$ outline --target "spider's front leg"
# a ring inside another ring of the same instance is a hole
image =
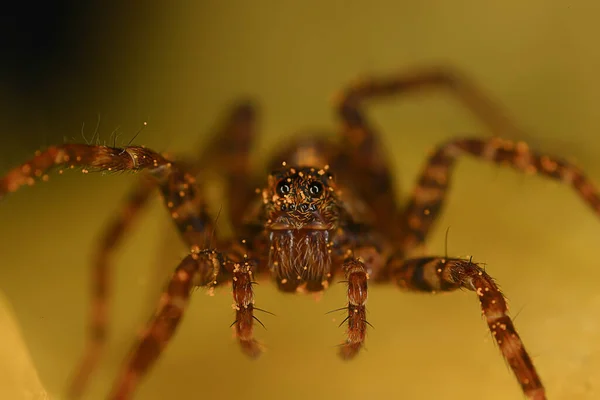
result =
[[[506,299],[494,281],[482,268],[468,260],[450,258],[434,257],[420,258],[404,260],[398,257],[391,257],[389,264],[392,280],[403,289],[428,292],[437,292],[450,291],[463,288],[473,291],[478,295],[483,315],[486,319],[489,328],[504,357],[518,380],[524,393],[529,399],[540,400],[546,399],[544,388],[531,359],[508,314]]]
[[[255,108],[246,101],[236,103],[211,143],[199,159],[186,165],[187,175],[175,177],[155,176],[151,173],[144,174],[129,194],[120,210],[105,228],[92,261],[92,302],[88,325],[87,343],[82,357],[69,383],[68,396],[73,399],[80,398],[91,375],[96,366],[105,346],[109,322],[108,313],[111,284],[111,263],[118,246],[141,213],[148,201],[158,188],[163,193],[172,218],[188,246],[203,246],[202,232],[213,230],[206,214],[204,205],[197,202],[204,197],[190,192],[190,188],[194,188],[193,175],[210,166],[223,168],[231,188],[239,188],[241,182],[247,183],[246,172],[248,168],[248,149],[255,132]],[[236,212],[249,196],[229,194],[234,204],[230,205],[231,215],[237,216]],[[185,210],[187,217],[183,218],[178,208]],[[186,199],[185,204],[179,204],[182,197]],[[246,192],[254,193],[249,188]]]
[[[65,144],[60,146],[53,146],[44,151],[37,151],[34,157],[20,166],[11,170],[4,176],[0,178],[0,199],[24,186],[31,186],[38,180],[48,181],[51,170],[58,168],[71,168],[80,167],[83,173],[87,173],[91,170],[96,170],[112,172],[150,170],[153,178],[143,181],[129,200],[127,209],[111,226],[103,238],[100,252],[94,261],[93,285],[92,289],[93,297],[92,311],[90,317],[87,347],[67,393],[70,398],[76,398],[80,396],[87,380],[96,363],[105,342],[107,319],[107,306],[106,301],[109,284],[108,269],[110,250],[116,243],[137,212],[146,202],[150,193],[155,185],[154,180],[169,177],[176,168],[171,161],[159,154],[143,147],[133,146],[122,148],[81,144]]]
[[[66,144],[59,146],[53,146],[42,152],[38,151],[32,159],[18,167],[9,171],[4,177],[0,178],[0,199],[9,193],[14,192],[23,186],[31,186],[38,180],[48,180],[48,173],[55,168],[68,168],[81,167],[83,173],[87,173],[91,170],[98,170],[111,172],[124,171],[137,171],[144,170],[167,171],[172,167],[172,162],[161,155],[149,149],[138,146],[130,146],[122,148],[94,145],[79,144]]]
[[[121,400],[130,398],[140,380],[156,361],[171,339],[180,323],[189,302],[194,287],[202,286],[211,288],[225,282],[229,277],[232,282],[234,305],[236,311],[235,330],[240,344],[245,353],[255,358],[263,350],[253,336],[254,307],[253,286],[254,263],[245,259],[241,262],[233,262],[230,257],[239,258],[236,250],[230,250],[224,253],[211,249],[199,250],[194,248],[191,254],[186,257],[176,269],[160,299],[155,315],[146,326],[142,334],[125,363],[108,398]]]

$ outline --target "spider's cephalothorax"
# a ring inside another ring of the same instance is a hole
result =
[[[328,167],[318,169],[310,167],[289,167],[273,173],[269,176],[268,187],[263,190],[262,194],[267,220],[265,226],[269,239],[269,267],[281,289],[287,291],[296,290],[321,291],[326,287],[332,276],[331,237],[338,225],[339,211],[339,202],[333,177],[328,171]]]
[[[92,310],[86,351],[68,390],[69,398],[79,398],[106,342],[111,254],[156,188],[164,199],[164,203],[190,254],[176,267],[152,317],[116,380],[110,399],[129,399],[137,384],[160,355],[175,332],[196,286],[212,287],[229,281],[232,286],[235,313],[234,330],[243,352],[256,358],[263,348],[253,337],[255,303],[253,285],[257,276],[273,275],[282,291],[319,291],[325,289],[335,274],[343,274],[346,287],[346,339],[340,346],[339,355],[349,360],[361,350],[367,332],[366,305],[369,276],[373,283],[391,282],[405,290],[434,293],[465,289],[475,292],[490,332],[528,399],[546,399],[544,386],[508,313],[505,297],[490,275],[475,262],[443,256],[410,257],[425,242],[444,206],[456,160],[465,155],[557,180],[572,188],[596,215],[600,215],[600,198],[597,188],[578,168],[563,160],[534,152],[524,143],[492,138],[458,138],[438,146],[427,159],[415,188],[404,207],[399,207],[385,150],[361,107],[362,100],[433,86],[449,89],[496,135],[520,133],[471,81],[449,69],[430,68],[410,71],[382,79],[365,79],[340,94],[337,110],[342,122],[339,142],[317,137],[296,140],[275,159],[290,160],[301,167],[284,167],[271,174],[260,198],[256,199],[256,177],[252,175],[249,150],[256,133],[254,107],[246,101],[235,107],[222,131],[210,142],[197,162],[183,163],[136,145],[123,148],[72,143],[49,148],[0,178],[0,198],[39,179],[47,181],[49,169],[81,167],[84,174],[91,168],[104,171],[141,170],[145,171],[123,210],[105,232],[93,262]],[[229,216],[235,237],[230,240],[217,237],[201,183],[202,172],[212,167],[224,176]],[[329,164],[336,173],[337,184],[328,169],[305,166]],[[216,243],[215,248],[206,248],[206,243]]]

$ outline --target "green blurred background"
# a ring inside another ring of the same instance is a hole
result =
[[[600,3],[593,1],[374,1],[327,1],[207,1],[178,5],[155,1],[137,5],[114,2],[61,4],[63,17],[55,20],[51,4],[40,10],[46,33],[36,51],[29,51],[27,33],[21,32],[16,51],[3,60],[0,81],[0,174],[26,160],[36,149],[67,140],[83,141],[81,128],[89,139],[100,117],[99,138],[108,142],[118,126],[118,144],[126,144],[144,123],[149,125],[134,142],[158,149],[193,155],[233,99],[246,94],[258,99],[264,112],[255,156],[258,163],[302,128],[336,128],[329,99],[333,93],[359,75],[386,73],[417,65],[448,64],[464,70],[505,107],[526,133],[519,137],[542,151],[573,159],[600,183],[599,140],[600,68]],[[392,287],[373,287],[368,301],[371,324],[366,351],[350,364],[337,359],[334,346],[343,339],[342,316],[324,312],[344,305],[344,288],[338,284],[321,299],[281,295],[269,284],[256,287],[257,305],[278,315],[261,317],[269,330],[256,329],[269,351],[256,362],[242,356],[228,326],[232,321],[231,298],[227,288],[210,297],[198,290],[179,333],[138,391],[138,399],[194,398],[295,399],[315,398],[522,399],[519,387],[491,339],[472,292],[433,296],[402,293]],[[459,256],[473,255],[499,282],[510,301],[513,316],[552,399],[590,399],[600,397],[600,294],[596,282],[600,277],[597,254],[600,222],[571,191],[559,184],[466,159],[460,162],[447,208],[428,244],[430,252],[443,255],[445,229],[450,226],[448,253]],[[89,259],[103,225],[113,216],[134,177],[69,174],[21,191],[3,201],[0,208],[0,288],[9,299],[42,382],[57,399],[82,349],[87,312]],[[91,388],[94,399],[103,397],[135,334],[154,305],[150,299],[161,283],[155,270],[174,268],[183,253],[158,201],[145,214],[118,254],[109,349]],[[397,173],[399,191],[406,196],[427,153],[434,145],[459,134],[491,135],[446,94],[426,94],[377,103],[369,111],[380,127]],[[19,22],[33,26],[36,19]]]

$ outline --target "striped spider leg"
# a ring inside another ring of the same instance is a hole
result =
[[[532,362],[509,316],[505,298],[493,279],[477,264],[470,261],[443,257],[430,257],[414,259],[404,259],[404,254],[409,254],[412,248],[424,242],[436,218],[440,212],[448,192],[452,170],[456,160],[462,155],[470,155],[502,165],[508,165],[527,173],[536,173],[561,181],[570,186],[596,214],[600,214],[600,198],[597,188],[579,169],[565,161],[553,157],[540,155],[529,150],[528,146],[522,142],[516,143],[495,138],[487,139],[457,139],[440,146],[429,159],[403,215],[403,237],[398,253],[389,259],[386,268],[389,278],[403,289],[431,292],[443,292],[461,288],[475,291],[479,299],[483,314],[495,340],[527,397],[533,399],[546,399],[545,390]]]
[[[180,205],[180,192],[177,181],[155,178],[152,171],[143,171],[138,181],[127,195],[123,204],[104,230],[96,250],[91,260],[93,272],[91,276],[92,298],[88,324],[87,345],[68,385],[67,392],[70,399],[80,398],[84,392],[86,385],[100,358],[106,343],[109,320],[108,316],[111,282],[112,259],[119,245],[124,239],[155,192],[159,192],[163,195],[165,205],[182,239],[188,248],[197,248],[202,246],[205,240],[214,230],[207,213],[203,196],[185,196],[186,201]],[[240,180],[247,169],[250,139],[255,135],[255,126],[256,112],[252,104],[246,101],[238,101],[231,109],[211,142],[207,145],[198,161],[186,161],[185,170],[191,174],[184,178],[183,188],[185,194],[200,171],[206,168],[219,168],[228,180],[228,191],[235,189],[239,192]],[[248,195],[227,196],[231,199],[230,208],[231,215],[241,208],[240,204],[249,196]],[[183,209],[188,218],[181,218],[179,209]],[[253,193],[254,188],[247,188],[243,193]],[[222,153],[222,157],[214,156]]]
[[[253,299],[251,286],[253,263],[237,250],[238,246],[230,246],[226,256],[215,250],[202,248],[215,230],[205,208],[204,198],[200,195],[194,176],[181,169],[178,164],[146,148],[135,146],[122,148],[77,144],[66,144],[61,146],[54,146],[42,152],[37,152],[34,158],[7,173],[0,181],[0,198],[15,191],[21,186],[34,184],[36,179],[47,180],[49,170],[64,167],[81,167],[84,174],[91,170],[114,171],[148,171],[147,175],[131,197],[124,215],[116,221],[106,233],[99,259],[95,265],[93,303],[91,322],[90,342],[81,366],[85,368],[78,372],[68,394],[72,399],[81,396],[86,381],[96,361],[106,333],[107,259],[115,240],[121,236],[132,215],[144,204],[150,190],[154,186],[159,189],[175,223],[185,240],[191,244],[191,253],[176,270],[161,300],[159,311],[150,323],[114,388],[116,398],[125,398],[130,396],[137,380],[153,363],[160,352],[155,351],[157,347],[162,349],[174,331],[180,316],[174,318],[172,313],[183,312],[183,306],[189,295],[189,289],[193,286],[219,284],[221,276],[227,279],[228,273],[221,273],[231,264],[229,276],[238,281],[234,286],[234,299],[239,308],[236,328],[242,348],[251,356],[260,354],[260,346],[252,337]],[[165,329],[170,329],[168,336],[155,336],[165,333]]]
[[[356,186],[368,201],[375,206],[377,226],[391,240],[392,246],[368,244],[364,247],[372,253],[377,246],[388,259],[382,263],[381,257],[371,258],[366,267],[376,282],[393,282],[403,289],[435,293],[454,290],[461,288],[476,291],[484,317],[495,340],[527,397],[538,400],[546,399],[546,393],[536,370],[509,316],[505,298],[493,279],[477,264],[469,260],[441,257],[406,258],[417,247],[423,244],[441,211],[448,193],[452,171],[457,159],[463,155],[469,155],[500,165],[507,165],[528,174],[536,174],[560,181],[571,187],[593,211],[596,215],[600,215],[600,197],[597,187],[574,165],[558,158],[534,153],[525,142],[514,142],[495,137],[487,139],[473,138],[456,139],[439,146],[429,158],[406,207],[398,210],[387,164],[383,160],[383,150],[361,107],[363,101],[371,98],[384,97],[427,87],[449,89],[477,116],[497,135],[519,132],[491,101],[481,94],[475,86],[461,75],[446,69],[435,68],[418,70],[385,78],[364,79],[344,92],[338,104],[338,111],[344,122],[345,139],[350,155],[341,159],[362,166],[362,173],[353,175],[362,181]],[[355,278],[349,281],[349,299],[366,290],[366,283],[361,286]],[[349,300],[349,332],[357,331],[356,322],[350,319],[355,311],[354,302]],[[349,337],[347,346],[357,346]],[[359,331],[366,329],[364,321]]]

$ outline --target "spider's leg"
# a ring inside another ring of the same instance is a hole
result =
[[[67,391],[69,398],[73,399],[81,397],[89,378],[96,366],[106,343],[108,324],[108,307],[111,278],[110,274],[112,257],[118,245],[150,198],[156,186],[156,182],[145,175],[129,194],[125,205],[121,210],[117,217],[113,219],[105,230],[99,242],[100,244],[92,260],[92,275],[91,279],[92,293],[91,307],[88,321],[87,342],[86,347],[70,381]]]
[[[251,167],[250,151],[257,132],[257,112],[255,106],[250,101],[240,101],[230,111],[222,128],[215,134],[206,147],[205,146],[193,168],[202,171],[207,168],[214,170],[225,178],[227,192],[225,196],[229,202],[228,207],[230,219],[236,231],[241,227],[245,212],[255,194],[255,189],[251,177]]]
[[[254,307],[253,286],[254,263],[245,255],[238,254],[244,250],[232,242],[225,252],[208,249],[200,250],[195,248],[178,266],[161,297],[154,317],[149,321],[116,380],[109,398],[121,400],[130,398],[140,380],[159,357],[173,335],[182,318],[193,288],[198,286],[213,287],[231,279],[233,289],[234,307],[236,311],[235,331],[242,348],[247,355],[257,357],[262,351],[260,344],[253,338]],[[239,262],[232,261],[243,259]]]
[[[244,244],[240,247],[235,241],[229,244],[225,252],[221,253],[206,248],[214,239],[213,223],[206,209],[206,203],[192,175],[174,168],[169,174],[158,181],[160,190],[172,218],[186,243],[190,245],[192,253],[176,270],[166,291],[163,295],[156,317],[150,322],[148,328],[117,381],[114,392],[115,398],[123,398],[133,391],[136,382],[155,361],[170,339],[182,315],[189,296],[189,290],[193,286],[215,285],[221,283],[229,276],[233,278],[234,297],[238,309],[238,336],[243,348],[248,354],[255,356],[260,353],[260,349],[252,337],[253,304],[251,264],[248,260]],[[170,305],[165,312],[165,304]]]
[[[189,301],[192,289],[197,286],[212,286],[217,279],[223,268],[224,258],[222,254],[213,250],[203,250],[201,251],[194,251],[183,260],[175,270],[165,290],[162,295],[154,317],[150,320],[119,374],[109,398],[123,400],[131,397],[138,383],[158,358],[172,337],[182,318]]]
[[[48,173],[55,168],[71,168],[80,167],[83,173],[87,173],[91,170],[96,170],[112,172],[150,170],[154,173],[159,174],[168,173],[173,166],[172,162],[154,151],[138,146],[130,146],[122,148],[82,144],[65,144],[60,146],[53,146],[44,151],[39,151],[27,162],[11,170],[4,176],[0,178],[0,199],[9,193],[13,192],[26,185],[32,186],[37,180],[48,180]]]
[[[506,299],[492,278],[488,275],[484,269],[468,260],[434,257],[420,258],[404,260],[400,257],[392,257],[389,262],[392,280],[403,289],[428,292],[451,291],[457,289],[466,289],[477,292],[483,314],[494,339],[521,386],[524,393],[529,399],[542,400],[546,398],[544,388],[531,359],[508,314]]]
[[[92,293],[93,297],[89,324],[88,345],[71,381],[68,391],[70,398],[78,398],[82,395],[85,385],[99,358],[106,340],[108,301],[108,293],[110,281],[110,258],[119,243],[149,199],[159,182],[146,176],[144,176],[128,196],[120,214],[105,230],[104,235],[93,261]],[[220,130],[197,163],[187,168],[191,171],[198,172],[208,164],[217,163],[219,168],[226,167],[226,175],[230,186],[236,186],[236,180],[240,181],[248,168],[248,149],[253,133],[254,108],[247,101],[235,106],[224,125]],[[185,226],[182,233],[184,241],[190,246],[203,246],[187,233],[189,227]],[[170,188],[167,180],[163,180],[162,185],[163,193],[176,193],[175,197],[179,197],[179,191]],[[228,196],[235,201],[240,201],[241,196]],[[172,211],[172,216],[180,217],[176,211]],[[239,208],[240,204],[231,206],[235,209]],[[198,212],[203,212],[203,203]],[[223,157],[215,157],[218,153]],[[167,205],[174,202],[169,200]]]
[[[400,252],[407,254],[410,249],[424,242],[435,220],[440,213],[447,194],[453,168],[458,157],[464,154],[471,155],[498,164],[511,166],[526,173],[543,175],[553,179],[559,180],[572,187],[584,201],[596,214],[600,214],[600,196],[597,188],[584,174],[581,170],[566,161],[554,157],[541,155],[531,151],[524,142],[513,142],[496,138],[484,139],[472,138],[452,140],[440,146],[430,157],[426,164],[405,210],[401,226],[404,237],[401,242]]]
[[[367,285],[368,276],[365,266],[361,261],[353,257],[347,259],[342,266],[348,286],[347,290],[348,306],[347,304],[348,315],[344,321],[347,322],[347,340],[341,345],[339,355],[345,359],[350,359],[357,355],[364,342],[368,323],[366,317],[366,307],[368,284]]]
[[[21,166],[9,171],[0,181],[0,196],[16,190],[21,186],[34,184],[36,178],[47,179],[46,173],[55,168],[81,166],[84,173],[92,169],[106,171],[147,170],[147,178],[131,198],[125,214],[114,222],[107,233],[95,266],[93,286],[94,303],[91,318],[90,343],[79,370],[76,374],[69,388],[69,396],[74,399],[81,395],[87,379],[93,368],[102,345],[106,328],[106,305],[108,285],[108,256],[133,216],[147,200],[152,188],[158,186],[163,195],[166,204],[177,227],[188,244],[193,249],[198,250],[205,247],[213,231],[212,224],[207,213],[203,198],[199,193],[194,176],[179,169],[179,165],[150,150],[135,146],[123,148],[117,148],[79,144],[68,144],[60,146],[52,147],[45,151],[36,153],[35,157]]]
[[[189,248],[197,249],[204,248],[212,233],[212,223],[207,213],[204,198],[200,195],[193,176],[172,167],[167,174],[155,174],[155,176],[144,176],[139,184],[130,195],[121,215],[112,222],[106,231],[98,252],[93,262],[92,287],[92,306],[89,323],[88,344],[69,384],[67,391],[69,398],[76,399],[81,397],[91,374],[97,363],[105,344],[108,324],[108,308],[110,277],[110,257],[126,232],[141,209],[145,205],[154,189],[158,188],[162,194],[166,205],[170,212],[172,219]]]
[[[360,196],[368,202],[375,213],[376,225],[389,237],[395,239],[399,237],[398,221],[402,218],[397,206],[392,174],[386,161],[386,152],[378,139],[376,130],[369,121],[363,109],[365,101],[374,98],[390,97],[426,89],[444,89],[454,95],[496,135],[515,135],[518,130],[504,114],[499,106],[490,99],[472,82],[466,77],[458,72],[448,68],[433,67],[409,70],[385,77],[371,77],[362,79],[344,90],[336,97],[338,113],[343,120],[341,153],[333,163],[336,171],[348,170]]]

